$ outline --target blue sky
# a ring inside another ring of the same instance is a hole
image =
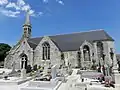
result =
[[[101,29],[103,29],[110,35],[115,39],[115,44],[116,52],[119,53],[120,53],[120,0],[0,0],[0,42],[9,43],[7,44],[13,45],[20,39],[23,31],[22,28],[25,18],[25,11],[26,9],[30,9],[32,27],[32,36],[35,37],[47,35],[52,35],[59,34],[76,32],[92,30]]]

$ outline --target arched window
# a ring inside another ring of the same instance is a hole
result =
[[[100,59],[103,55],[103,43],[99,41],[98,43],[97,41],[97,50],[98,56]]]
[[[64,53],[61,53],[61,60],[64,60]]]
[[[50,60],[50,47],[49,43],[46,42],[42,44],[43,52],[42,51],[43,55],[43,60]]]
[[[78,63],[78,67],[81,67],[81,54],[80,49],[77,53]]]
[[[90,50],[88,45],[85,45],[83,48],[84,60],[85,61],[90,61]]]

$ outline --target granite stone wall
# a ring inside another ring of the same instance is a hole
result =
[[[59,49],[52,41],[49,37],[45,36],[40,42],[38,45],[35,50],[34,63],[35,64],[43,66],[45,62],[45,60],[43,60],[42,56],[43,53],[42,50],[43,52],[42,48],[43,50],[42,45],[44,42],[48,42],[50,46],[50,60],[46,60],[49,64],[50,62],[52,66],[53,65],[57,64],[58,68],[60,66],[61,62],[61,51]]]
[[[20,45],[16,46],[15,48],[10,51],[5,60],[4,67],[7,68],[12,68],[12,62],[15,61],[16,65],[16,69],[21,69],[21,61],[20,54],[24,52],[28,57],[28,62],[27,64],[32,66],[32,67],[37,64],[37,66],[44,66],[45,60],[42,59],[43,52],[42,52],[43,50],[42,45],[44,42],[48,42],[50,46],[50,60],[46,60],[47,64],[53,65],[57,64],[57,68],[58,67],[62,64],[61,55],[63,52],[64,56],[64,60],[66,65],[71,64],[71,67],[76,68],[74,67],[78,67],[79,63],[77,53],[79,49],[80,50],[81,53],[81,57],[80,61],[81,63],[81,67],[86,67],[86,65],[89,69],[92,65],[92,61],[93,59],[96,60],[96,64],[100,63],[99,62],[99,59],[97,53],[97,42],[92,43],[88,41],[84,41],[82,45],[81,44],[78,50],[77,50],[75,51],[71,51],[61,52],[59,49],[51,39],[47,36],[45,36],[40,42],[34,51],[33,50],[29,45],[27,42],[27,40],[23,40]],[[103,51],[105,55],[105,63],[110,66],[111,66],[112,62],[112,60],[110,56],[110,49],[112,48],[114,53],[113,62],[114,60],[114,65],[116,65],[116,56],[115,52],[114,43],[113,41],[102,41],[104,49],[103,50]],[[88,45],[90,49],[90,61],[86,61],[84,60],[83,49],[84,45]],[[94,52],[94,56],[93,54]]]

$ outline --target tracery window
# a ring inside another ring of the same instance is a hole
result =
[[[98,43],[97,41],[97,50],[98,56],[100,59],[103,55],[103,43],[99,41]]]
[[[43,51],[42,53],[43,55],[42,54],[43,60],[50,60],[50,46],[48,42],[46,42],[42,44]]]
[[[77,52],[78,62],[78,67],[81,67],[81,52],[79,51]]]
[[[64,60],[64,53],[61,53],[61,60]]]
[[[83,48],[84,60],[85,61],[90,61],[90,50],[88,45],[85,45]]]

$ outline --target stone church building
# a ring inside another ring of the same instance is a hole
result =
[[[104,30],[97,30],[85,32],[81,32],[68,34],[58,35],[51,36],[47,36],[32,38],[31,36],[32,30],[32,26],[30,20],[29,13],[28,15],[27,13],[25,22],[23,26],[23,34],[20,40],[8,53],[7,57],[5,58],[4,67],[7,68],[12,68],[12,63],[15,62],[15,68],[19,70],[20,69],[23,67],[23,63],[25,59],[25,69],[29,64],[32,68],[35,65],[40,66],[44,66],[44,65],[46,62],[48,67],[49,66],[57,64],[58,69],[61,65],[69,66],[73,68],[84,68],[91,69],[92,65],[94,64],[98,66],[101,65],[101,66],[104,65],[107,67],[109,67],[113,65],[115,60],[116,60],[114,45],[114,41],[112,37],[107,34]]]

